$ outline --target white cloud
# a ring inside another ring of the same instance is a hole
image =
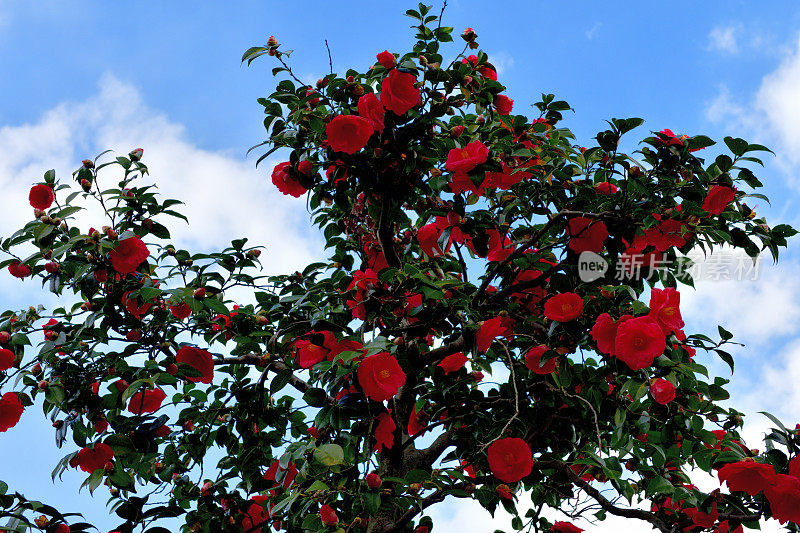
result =
[[[709,42],[708,47],[712,50],[716,50],[730,54],[734,54],[738,52],[739,48],[737,40],[737,34],[740,29],[739,25],[732,25],[728,26],[718,26],[712,29],[708,36]]]
[[[507,52],[502,51],[495,53],[493,53],[489,60],[496,70],[499,76],[503,76],[506,72],[514,66],[514,58]]]
[[[800,389],[796,386],[800,379],[800,339],[796,339],[782,350],[780,355],[771,357],[757,381],[753,385],[751,403],[759,405],[759,410],[768,411],[784,420],[788,427],[793,427],[795,423],[800,422]],[[761,426],[769,426],[773,423],[764,421]]]
[[[593,39],[598,35],[599,31],[602,26],[602,22],[596,22],[590,29],[585,32],[586,37],[589,41]]]
[[[734,339],[757,345],[794,333],[800,320],[800,279],[795,274],[800,266],[796,262],[785,260],[775,266],[768,257],[762,257],[753,271],[748,271],[754,264],[741,250],[716,251],[703,262],[699,271],[706,279],[695,279],[696,290],[681,288],[683,318],[698,330],[711,331],[719,324],[734,333]],[[727,275],[733,279],[709,279],[715,272]],[[693,251],[689,256],[698,262],[703,258],[702,253]],[[741,269],[741,280],[737,274],[737,269]]]
[[[757,91],[752,95],[733,95],[727,85],[720,85],[716,97],[708,103],[705,116],[714,123],[722,123],[732,128],[748,131],[752,141],[775,145],[778,149],[777,163],[786,173],[791,183],[800,187],[800,178],[797,174],[796,166],[800,161],[800,79],[800,34],[793,45],[782,52],[783,58],[778,67],[764,76]]]
[[[251,244],[266,245],[266,253],[261,256],[266,272],[275,273],[291,271],[321,257],[321,239],[310,223],[303,199],[295,199],[281,195],[268,180],[274,161],[266,160],[260,170],[255,169],[254,159],[245,160],[244,149],[234,155],[200,149],[189,140],[182,125],[172,122],[162,113],[147,107],[136,88],[108,75],[101,80],[99,93],[81,102],[62,104],[46,113],[35,123],[0,128],[0,185],[5,193],[0,198],[0,235],[8,235],[30,219],[31,209],[27,202],[27,191],[33,182],[40,181],[44,170],[54,168],[62,181],[71,182],[70,172],[80,165],[80,160],[110,148],[122,156],[135,147],[144,147],[144,159],[151,172],[151,177],[144,180],[156,183],[163,197],[176,198],[186,202],[177,209],[189,217],[189,225],[178,219],[168,221],[175,243],[192,251],[208,251],[225,247],[233,238],[248,237]],[[83,215],[80,225],[100,227],[103,223],[96,208]],[[100,173],[100,179],[107,188],[116,185],[116,175]]]
[[[756,96],[758,110],[764,113],[769,124],[777,136],[786,147],[791,159],[796,162],[800,159],[800,99],[798,95],[800,91],[800,36],[798,38],[795,48],[786,56],[777,69],[764,77]]]

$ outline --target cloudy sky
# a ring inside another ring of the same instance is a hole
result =
[[[177,226],[174,235],[182,245],[196,250],[217,248],[242,235],[268,247],[264,262],[273,273],[298,268],[321,254],[321,240],[311,228],[304,202],[277,194],[266,181],[273,162],[257,170],[246,148],[263,140],[260,108],[255,99],[269,93],[272,83],[269,57],[245,68],[238,62],[244,50],[275,35],[285,49],[293,49],[292,64],[300,77],[312,81],[329,70],[324,41],[329,41],[335,70],[366,69],[380,51],[404,52],[412,40],[402,4],[363,1],[247,2],[69,2],[0,0],[0,235],[8,235],[30,217],[26,189],[49,168],[66,177],[84,159],[109,148],[123,154],[141,145],[152,174],[165,196],[183,198],[192,226]],[[787,0],[766,2],[727,1],[650,3],[574,1],[570,2],[449,0],[446,25],[474,28],[520,113],[524,113],[542,92],[555,94],[575,107],[565,120],[585,146],[610,117],[644,117],[642,131],[669,128],[678,133],[705,134],[718,140],[729,134],[771,146],[776,152],[760,175],[773,205],[752,201],[771,223],[800,224],[800,6]],[[736,350],[737,372],[732,381],[733,403],[750,414],[747,435],[755,441],[766,424],[758,410],[769,410],[793,426],[800,418],[800,287],[800,243],[775,266],[765,258],[756,281],[705,281],[694,291],[684,289],[683,311],[689,331],[712,333],[719,322],[747,346]],[[0,436],[0,457],[18,459],[0,462],[0,477],[31,498],[40,498],[83,513],[102,528],[113,525],[104,507],[106,496],[73,495],[83,476],[69,472],[61,485],[51,485],[49,471],[60,456],[53,446],[52,431],[31,411],[16,428]],[[440,530],[482,533],[509,524],[506,516],[491,517],[475,505],[448,504],[436,513]],[[3,309],[50,301],[31,284],[0,275],[0,305]],[[591,531],[648,531],[644,525],[609,523],[586,527]],[[714,371],[727,376],[724,365],[703,355]]]

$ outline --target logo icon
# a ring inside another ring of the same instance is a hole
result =
[[[597,253],[589,251],[584,251],[579,255],[578,264],[578,271],[580,279],[584,282],[591,282],[603,277],[607,271],[609,266],[607,261]]]

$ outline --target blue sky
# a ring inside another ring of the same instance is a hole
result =
[[[243,51],[275,34],[284,49],[296,50],[290,61],[300,77],[312,82],[329,70],[324,40],[330,43],[335,71],[367,68],[381,51],[403,52],[412,41],[403,4],[391,2],[125,2],[69,2],[0,0],[0,183],[5,193],[0,200],[0,236],[10,233],[31,216],[25,200],[27,188],[49,167],[64,176],[86,158],[108,148],[124,153],[141,145],[156,180],[167,195],[186,199],[192,226],[177,229],[176,240],[194,249],[222,246],[242,234],[268,246],[268,268],[276,273],[299,267],[321,254],[320,239],[311,229],[303,203],[275,193],[266,181],[273,159],[257,171],[245,150],[263,139],[258,97],[268,95],[273,84],[270,58],[263,58],[247,69],[239,60]],[[515,102],[515,111],[524,113],[542,92],[553,93],[573,106],[565,121],[587,147],[608,118],[638,116],[647,119],[638,136],[665,128],[692,135],[703,133],[719,141],[728,133],[771,146],[776,152],[760,175],[773,204],[754,203],[773,225],[783,221],[799,227],[800,99],[800,6],[790,1],[759,2],[727,1],[650,3],[640,2],[449,1],[445,22],[457,30],[472,26]],[[750,434],[755,439],[765,425],[756,411],[771,410],[792,425],[800,420],[800,393],[790,384],[800,376],[800,243],[775,268],[765,259],[757,282],[701,282],[696,292],[684,289],[683,309],[690,331],[713,332],[720,322],[749,346],[737,352],[737,374],[733,380],[734,402],[752,415]],[[105,497],[73,496],[82,476],[68,472],[62,485],[51,485],[49,473],[59,456],[52,444],[52,431],[31,408],[20,425],[0,437],[0,456],[20,459],[0,464],[0,477],[32,497],[40,497],[85,513],[95,523],[112,526],[104,510]],[[450,505],[438,513],[442,520],[466,533],[505,524],[503,516],[494,521],[473,506]],[[4,309],[51,302],[31,284],[1,277],[0,292]],[[641,531],[643,527],[604,524],[590,531]],[[707,357],[705,362],[722,374],[725,368]]]

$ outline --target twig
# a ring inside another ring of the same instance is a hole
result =
[[[329,60],[330,74],[333,74],[333,70],[332,61],[331,51],[327,39],[324,40],[327,51]]]

